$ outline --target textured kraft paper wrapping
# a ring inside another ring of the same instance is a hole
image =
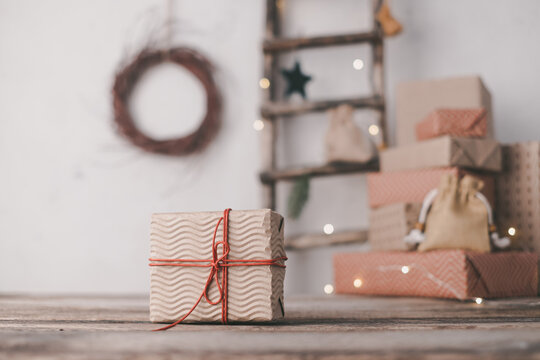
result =
[[[438,109],[432,112],[423,120],[416,125],[416,139],[420,141],[436,137],[447,135],[458,137],[472,137],[479,138],[487,136],[487,113],[485,109],[480,108],[474,109]]]
[[[540,142],[526,142],[503,146],[503,157],[504,171],[496,175],[496,192],[497,196],[496,217],[500,232],[506,235],[509,228],[512,227],[516,229],[515,235],[511,237],[513,248],[531,250],[540,252]]]
[[[369,221],[368,240],[373,251],[387,251],[391,250],[400,251],[405,251],[410,250],[410,246],[405,243],[403,239],[413,228],[417,221],[422,204],[420,203],[398,203],[384,206],[370,210]]]
[[[517,252],[487,253],[466,252],[461,250],[449,250],[445,251],[433,251],[425,253],[405,252],[344,253],[334,255],[335,293],[349,294],[438,297],[436,298],[453,298],[462,300],[475,297],[488,298],[527,296],[535,296],[537,292],[538,271],[537,267],[538,255],[534,253]]]
[[[484,182],[484,187],[481,192],[485,195],[490,204],[495,204],[495,186],[493,176],[484,175],[468,171],[455,167],[448,168],[439,168],[373,173],[367,174],[368,196],[369,204],[371,208],[397,203],[418,203],[422,202],[429,191],[439,186],[442,175],[447,174],[455,175],[461,177],[467,174],[478,178]]]
[[[485,108],[487,112],[487,137],[493,138],[491,96],[479,76],[460,77],[408,82],[398,84],[396,100],[396,129],[397,145],[400,146],[416,142],[415,128],[417,123],[423,120],[430,112],[440,108]]]
[[[283,318],[283,283],[286,269],[274,266],[241,266],[228,268],[228,321],[268,321]],[[223,212],[199,212],[197,213],[164,213],[152,215],[150,240],[151,258],[212,259],[211,251],[214,229]],[[202,292],[210,271],[209,267],[181,267],[155,266],[150,268],[151,273],[150,302],[150,321],[169,323],[179,319],[190,310]],[[271,259],[285,256],[284,241],[283,216],[269,210],[231,210],[229,216],[229,234],[228,239],[230,248],[229,259]],[[190,322],[208,322],[221,321],[221,304],[209,305],[204,298],[185,321]],[[210,287],[209,298],[213,301],[219,297],[218,290],[214,282]],[[223,220],[218,229],[216,241],[222,241]],[[217,251],[221,255],[221,246]]]
[[[388,149],[380,153],[380,166],[382,172],[438,167],[448,167],[457,166],[475,170],[496,171],[500,171],[502,167],[501,147],[495,140],[487,139],[458,138],[447,136],[431,139],[408,145]]]

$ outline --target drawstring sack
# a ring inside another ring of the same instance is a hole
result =
[[[460,180],[455,176],[449,174],[442,177],[439,188],[433,190],[425,197],[417,226],[404,238],[406,242],[419,244],[418,251],[426,251],[440,249],[460,249],[483,252],[489,252],[491,248],[490,241],[495,247],[504,248],[510,244],[509,238],[499,238],[494,225],[491,208],[488,201],[480,192],[484,183],[478,179],[467,175]]]
[[[330,122],[326,135],[326,157],[328,163],[366,163],[372,160],[376,155],[376,150],[373,143],[353,121],[353,108],[349,105],[344,104],[328,111]]]

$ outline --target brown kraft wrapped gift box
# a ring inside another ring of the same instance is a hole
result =
[[[422,203],[397,203],[375,208],[370,210],[369,223],[368,240],[373,251],[386,251],[390,250],[403,251],[409,250],[409,246],[402,239],[412,230],[418,219]]]
[[[496,172],[501,170],[502,166],[501,153],[500,145],[494,140],[490,139],[457,138],[448,136],[443,136],[395,148],[391,148],[381,152],[380,157],[381,172],[438,167],[447,167],[456,166],[473,170],[490,171]]]
[[[497,221],[500,231],[506,235],[509,228],[515,228],[515,233],[512,237],[512,248],[529,250],[540,252],[540,142],[526,142],[503,146],[504,171],[496,176],[497,216]]]
[[[228,267],[227,304],[227,317],[229,321],[267,321],[283,318],[283,285],[285,268],[274,266],[238,266]],[[179,259],[204,260],[212,259],[212,240],[214,232],[223,212],[198,212],[194,213],[162,213],[153,215],[151,223],[150,245],[151,259]],[[205,287],[211,268],[191,266],[151,266],[150,318],[151,322],[175,322],[187,313],[194,305]],[[277,259],[285,256],[283,237],[283,216],[267,209],[260,210],[232,210],[229,214],[228,229],[229,259],[238,259],[259,261],[263,259]],[[222,306],[210,304],[203,298],[186,320],[190,322],[197,321],[212,322],[222,320]],[[220,297],[218,289],[213,280],[208,292],[208,297],[214,301]],[[221,221],[217,230],[216,243],[222,240],[224,221]],[[220,255],[223,247],[220,244],[217,250]]]

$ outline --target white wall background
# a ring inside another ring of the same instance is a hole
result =
[[[115,133],[112,123],[110,88],[118,65],[150,40],[159,44],[167,1],[149,0],[81,1],[61,0],[0,0],[0,292],[146,292],[149,286],[147,265],[149,217],[152,212],[257,208],[262,204],[257,174],[259,167],[258,134],[251,127],[258,114],[260,91],[257,84],[262,72],[261,43],[264,25],[264,0],[175,1],[176,25],[174,43],[194,46],[214,61],[225,104],[224,125],[215,142],[201,155],[184,158],[171,158],[147,154],[133,147]],[[389,99],[391,131],[393,135],[394,89],[398,82],[412,79],[480,73],[493,96],[496,134],[501,141],[540,139],[538,88],[540,56],[537,37],[540,32],[540,2],[533,0],[512,1],[508,0],[393,0],[392,7],[396,17],[404,24],[404,34],[386,41],[387,94]],[[204,110],[205,100],[198,83],[184,70],[166,66],[147,75],[137,93],[134,109],[143,127],[157,136],[180,134],[193,128]],[[300,220],[287,222],[287,232],[319,231],[326,222],[333,223],[337,230],[368,225],[364,178],[360,176],[313,180],[311,199]],[[369,93],[364,72],[351,69],[354,57],[369,60],[369,51],[361,45],[334,49],[306,50],[283,59],[283,66],[291,66],[297,58],[306,72],[315,78],[306,89],[311,100]],[[368,1],[285,0],[285,33],[292,36],[355,31],[369,28]],[[323,161],[324,114],[282,124],[280,165]],[[330,252],[362,248],[358,245],[318,250],[290,255],[287,283],[288,293],[320,292],[324,284],[332,281]],[[365,128],[373,120],[369,113],[357,112],[356,121]],[[280,204],[285,204],[287,185],[280,186]]]

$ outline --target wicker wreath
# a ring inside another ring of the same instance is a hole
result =
[[[149,152],[178,156],[191,154],[203,150],[217,134],[221,121],[221,98],[212,74],[213,67],[207,59],[192,49],[181,47],[163,51],[144,50],[137,55],[133,61],[116,74],[112,91],[114,112],[114,120],[120,132],[135,145]],[[152,67],[165,63],[170,62],[184,67],[199,79],[205,89],[207,97],[207,111],[205,116],[197,130],[183,137],[179,138],[160,140],[154,139],[141,131],[136,125],[129,109],[129,101],[132,93],[142,75]]]

